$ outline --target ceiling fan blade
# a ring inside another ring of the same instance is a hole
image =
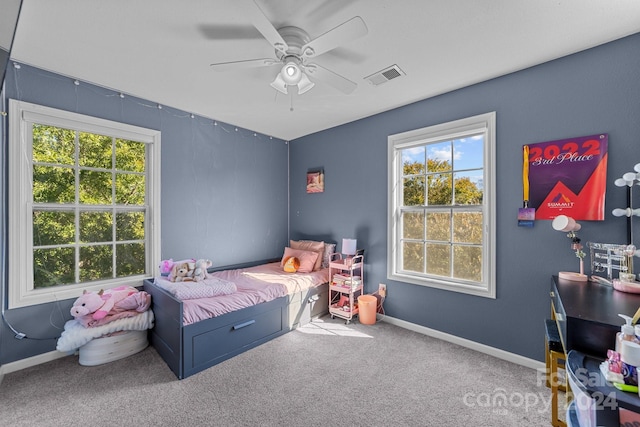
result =
[[[314,63],[305,65],[305,71],[311,76],[332,86],[346,94],[352,93],[357,87],[356,83],[348,79]]]
[[[354,40],[367,34],[368,30],[366,25],[361,17],[357,16],[349,20],[330,30],[306,44],[301,49],[304,57],[309,58],[314,57]]]
[[[228,71],[242,69],[261,67],[275,65],[281,62],[277,60],[272,58],[262,58],[260,59],[256,59],[239,61],[235,61],[219,63],[214,63],[209,65],[216,71]]]
[[[267,17],[255,0],[253,0],[251,6],[247,0],[246,10],[249,14],[250,20],[255,27],[276,50],[284,53],[288,48],[287,44]]]

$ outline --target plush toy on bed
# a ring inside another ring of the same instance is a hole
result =
[[[193,281],[193,273],[195,269],[195,262],[188,262],[184,261],[186,262],[175,263],[172,268],[171,272],[168,277],[168,280],[175,282],[189,281]]]
[[[102,289],[98,292],[88,292],[85,290],[81,296],[75,301],[70,311],[72,316],[76,318],[89,315],[95,320],[99,320],[104,318],[114,308],[125,306],[124,308],[128,308],[130,304],[127,301],[128,297],[139,292],[137,289],[130,286],[122,286],[111,289],[103,290]]]
[[[196,260],[192,258],[174,261],[171,257],[170,259],[162,260],[158,266],[161,276],[165,277],[172,282],[179,281],[188,281],[184,278],[189,278],[193,276],[192,272],[195,268],[195,264]],[[176,280],[179,276],[182,279]]]
[[[300,267],[300,262],[298,258],[292,256],[286,259],[282,269],[286,272],[294,273],[297,272]]]
[[[194,281],[204,280],[209,277],[207,269],[212,266],[212,261],[207,259],[198,259],[195,263],[195,267],[192,278],[193,276]]]
[[[167,260],[162,260],[158,267],[160,272],[161,276],[168,276],[171,272],[173,265],[175,264],[173,259],[172,258]]]

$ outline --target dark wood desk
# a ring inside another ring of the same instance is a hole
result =
[[[594,282],[575,282],[560,279],[553,275],[551,282],[551,291],[552,313],[558,325],[565,354],[572,350],[576,350],[586,354],[602,358],[606,358],[607,349],[613,349],[615,345],[615,336],[624,321],[618,314],[622,314],[633,317],[640,306],[640,294],[634,294],[617,291],[610,286],[604,285]]]

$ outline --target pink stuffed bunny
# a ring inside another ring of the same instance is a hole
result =
[[[85,290],[81,296],[75,301],[70,311],[72,316],[75,318],[88,315],[92,313],[92,318],[95,320],[103,319],[117,304],[133,294],[138,293],[137,289],[130,286],[122,286],[111,289],[96,292],[88,292]]]

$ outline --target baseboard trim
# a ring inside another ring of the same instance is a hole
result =
[[[519,355],[463,338],[426,327],[399,319],[386,315],[384,316],[379,316],[380,320],[409,330],[459,345],[488,355],[536,370],[545,369],[545,363]]]
[[[473,341],[433,329],[386,315],[382,316],[378,314],[378,320],[382,321],[419,333],[449,342],[523,366],[536,370],[545,369],[545,364],[542,362]],[[0,385],[5,375],[17,371],[65,357],[70,356],[70,354],[57,351],[52,351],[6,364],[0,365]]]
[[[68,356],[71,354],[57,351],[53,351],[41,354],[9,363],[0,366],[0,383],[4,375],[24,369],[44,363],[45,363]]]

